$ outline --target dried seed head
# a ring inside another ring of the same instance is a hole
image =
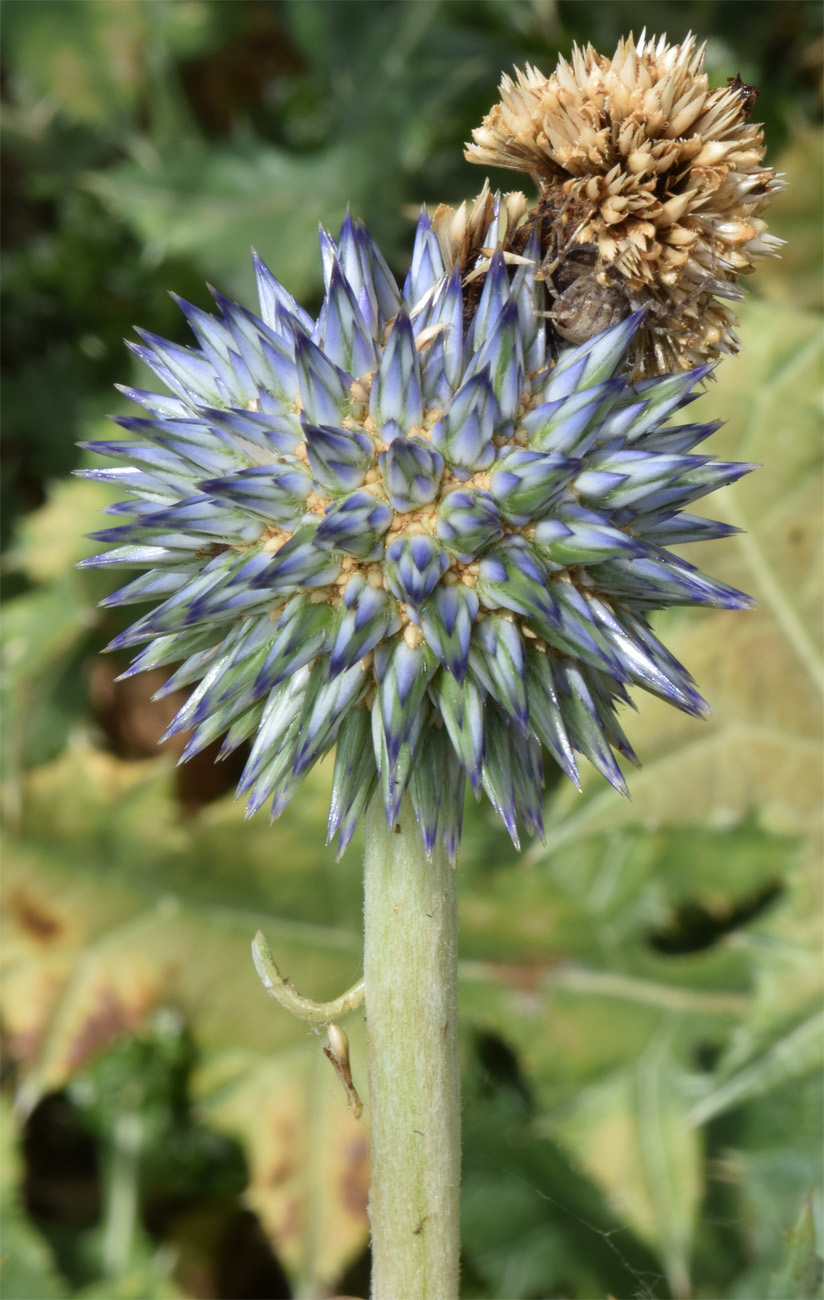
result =
[[[644,307],[647,318],[636,336],[632,361],[635,378],[688,368],[738,350],[735,312],[723,301],[740,299],[739,276],[751,272],[758,257],[775,255],[782,242],[769,234],[760,215],[783,181],[764,165],[763,130],[747,120],[758,93],[735,77],[724,87],[712,90],[703,68],[704,51],[690,34],[679,46],[642,35],[636,44],[632,36],[620,42],[612,59],[575,46],[570,62],[562,59],[549,79],[532,66],[501,82],[501,102],[492,108],[465,151],[468,161],[530,173],[540,189],[540,201],[530,220],[539,227],[544,260],[541,273],[550,294],[549,315],[560,337],[581,343],[611,322]]]
[[[451,270],[457,265],[464,271],[486,252],[488,258],[500,242],[505,248],[527,213],[528,201],[524,194],[516,191],[502,195],[492,194],[487,180],[477,197],[469,203],[464,201],[456,210],[444,203],[438,206],[432,219],[433,229],[438,242],[446,269]]]

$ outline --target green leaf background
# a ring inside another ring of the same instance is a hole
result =
[[[5,1083],[2,1282],[7,1298],[246,1295],[219,1273],[216,1242],[244,1207],[283,1279],[264,1294],[366,1294],[367,1119],[355,1121],[317,1038],[264,996],[248,948],[259,925],[297,988],[321,1000],[357,979],[361,955],[359,843],[338,864],[324,842],[330,771],[313,773],[280,823],[248,822],[228,791],[210,800],[143,737],[164,730],[147,696],[116,695],[96,653],[115,630],[96,607],[108,578],[76,572],[107,491],[70,477],[73,438],[102,438],[111,380],[131,378],[118,337],[134,320],[170,334],[177,328],[160,287],[204,300],[201,277],[249,299],[249,243],[310,303],[318,291],[316,223],[338,224],[347,201],[372,224],[402,274],[416,202],[469,195],[482,179],[460,161],[461,143],[487,106],[503,66],[530,58],[547,68],[574,35],[608,46],[625,26],[711,30],[712,76],[760,80],[780,27],[787,41],[761,102],[789,184],[770,225],[790,241],[783,261],[763,268],[741,312],[742,355],[721,366],[695,417],[725,420],[714,454],[759,462],[763,468],[711,498],[708,508],[746,531],[688,558],[758,598],[754,613],[677,612],[658,620],[664,639],[693,672],[715,715],[699,723],[644,697],[626,724],[643,762],[625,802],[596,779],[547,791],[547,841],[516,855],[486,810],[469,805],[461,877],[461,1015],[465,1081],[464,1296],[498,1300],[609,1296],[802,1299],[821,1295],[821,694],[821,141],[800,53],[814,24],[811,5],[761,5],[742,35],[739,6],[661,5],[427,4],[164,4],[131,0],[20,0],[5,7],[11,96],[4,131],[15,174],[4,310],[14,332],[5,405],[11,453],[3,631],[4,1031],[10,1068]],[[97,1155],[100,1205],[85,1223],[45,1210],[36,1172],[38,1122],[58,1100]],[[131,1164],[116,1120],[123,1109],[140,1118],[141,1157]],[[365,1094],[362,1017],[348,1018],[355,1084]]]

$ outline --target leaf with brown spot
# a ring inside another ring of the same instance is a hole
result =
[[[360,867],[356,855],[348,866],[337,865],[322,836],[329,772],[312,774],[290,818],[271,828],[266,821],[244,822],[241,808],[226,799],[183,821],[173,791],[173,767],[166,759],[129,763],[78,743],[71,752],[27,775],[20,837],[5,844],[3,878],[3,1020],[7,1044],[20,1069],[19,1105],[24,1113],[47,1091],[58,1089],[124,1034],[138,1032],[154,1009],[169,1006],[181,1012],[197,1044],[201,1063],[194,1085],[215,1124],[233,1128],[248,1149],[252,1179],[248,1196],[297,1286],[331,1288],[366,1242],[366,1127],[352,1118],[339,1080],[306,1028],[268,998],[254,971],[250,947],[256,928],[262,925],[281,965],[301,989],[322,1000],[337,994],[357,977],[360,964]],[[356,1077],[363,1059],[362,1035],[354,1024]]]
[[[7,907],[24,935],[45,945],[58,939],[62,930],[62,923],[44,900],[40,900],[32,896],[24,886],[11,892],[7,902]]]
[[[204,1102],[204,1114],[209,1123],[241,1138],[249,1154],[250,1182],[246,1198],[268,1231],[286,1268],[309,1288],[326,1290],[340,1277],[342,1269],[363,1249],[369,1237],[366,1210],[368,1187],[368,1130],[363,1120],[356,1120],[348,1109],[338,1080],[322,1054],[320,1039],[311,1037],[293,1051],[271,1060],[249,1060],[232,1088],[221,1090],[214,1102]],[[358,1058],[363,1061],[361,1021],[356,1035]]]

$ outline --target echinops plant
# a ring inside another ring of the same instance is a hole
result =
[[[109,648],[141,648],[127,674],[174,665],[163,693],[194,687],[167,733],[190,731],[184,759],[224,736],[221,756],[252,742],[239,786],[249,811],[281,815],[308,771],[335,747],[329,833],[342,853],[365,814],[365,973],[372,1143],[373,1294],[380,1300],[457,1295],[460,1093],[455,998],[457,938],[455,875],[466,786],[489,801],[517,846],[521,830],[541,836],[545,763],[578,785],[582,758],[626,794],[616,755],[638,762],[618,718],[638,687],[697,717],[707,708],[691,677],[651,630],[650,614],[676,604],[747,609],[749,597],[701,572],[669,548],[735,531],[691,512],[692,503],[751,469],[698,451],[717,426],[684,417],[719,352],[733,350],[729,311],[715,296],[736,297],[741,258],[776,251],[753,215],[777,184],[736,87],[708,94],[699,50],[640,39],[622,43],[612,62],[580,50],[547,82],[534,69],[503,85],[504,102],[476,133],[468,157],[528,170],[539,180],[540,204],[483,189],[474,203],[420,214],[409,273],[399,286],[365,227],[347,213],[337,240],[320,231],[325,296],[313,319],[256,256],[259,305],[255,313],[215,293],[217,316],[180,301],[197,342],[186,349],[144,332],[132,349],[166,391],[122,390],[148,414],[117,418],[128,438],[86,445],[117,464],[81,473],[123,487],[127,500],[108,509],[118,522],[93,536],[108,548],[86,565],[141,570],[106,605],[152,604]],[[255,958],[269,990],[301,1013],[259,935]],[[305,1017],[326,1024],[358,1003],[358,989]],[[351,1089],[345,1037],[335,1025],[328,1053]]]

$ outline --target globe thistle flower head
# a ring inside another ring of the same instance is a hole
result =
[[[151,605],[109,648],[141,648],[127,674],[174,665],[163,692],[194,687],[168,733],[190,732],[184,759],[223,736],[222,756],[251,743],[239,789],[252,813],[265,806],[278,817],[311,767],[336,746],[329,831],[343,852],[366,805],[378,798],[391,826],[408,791],[428,854],[440,838],[454,859],[459,845],[465,784],[490,800],[517,845],[519,825],[540,835],[545,760],[579,784],[579,758],[586,757],[618,790],[626,790],[615,754],[636,761],[617,716],[636,685],[695,715],[706,708],[689,675],[650,631],[649,612],[676,604],[745,608],[749,599],[670,553],[668,545],[726,535],[732,529],[685,512],[690,503],[748,469],[693,452],[714,426],[669,422],[694,397],[707,368],[632,385],[621,371],[641,319],[634,315],[578,346],[547,357],[536,231],[513,262],[502,249],[508,202],[487,194],[479,202],[490,226],[470,239],[485,269],[480,294],[467,321],[462,266],[468,248],[452,217],[420,217],[409,275],[401,291],[365,228],[347,216],[337,242],[321,232],[325,298],[313,320],[256,256],[259,308],[257,315],[215,293],[219,316],[181,302],[197,343],[190,348],[144,333],[132,348],[167,391],[122,390],[148,414],[117,418],[127,438],[85,445],[116,463],[80,473],[122,486],[129,499],[109,509],[115,525],[93,535],[108,548],[85,564],[141,571],[104,605]]]
[[[690,34],[680,45],[642,35],[621,40],[612,58],[576,46],[548,79],[532,66],[501,81],[501,99],[475,131],[465,156],[471,162],[528,172],[539,186],[540,201],[531,219],[542,230],[543,275],[550,297],[549,315],[560,336],[578,343],[642,307],[648,312],[629,354],[636,378],[687,368],[738,350],[737,317],[728,303],[740,298],[739,277],[751,272],[758,257],[775,255],[782,242],[769,234],[760,214],[783,183],[764,163],[763,130],[747,120],[758,93],[735,77],[723,88],[712,90],[704,68],[704,51]]]

